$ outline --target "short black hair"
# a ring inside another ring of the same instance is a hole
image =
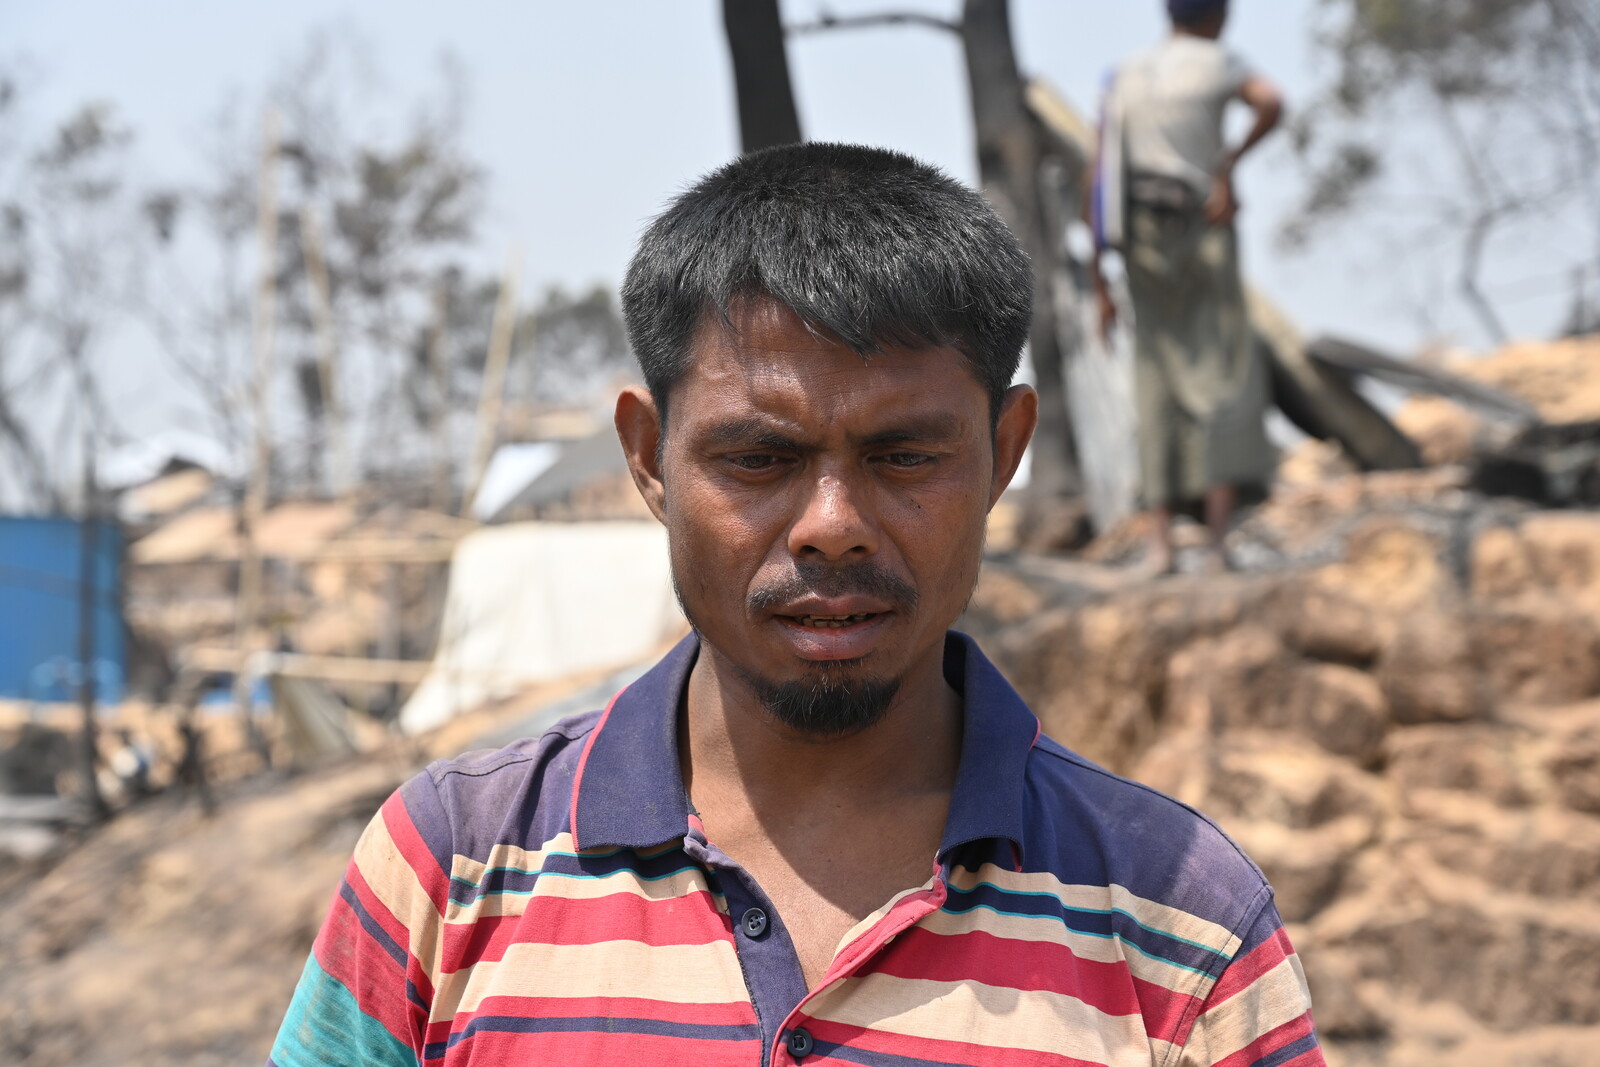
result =
[[[676,198],[647,229],[628,269],[620,295],[629,338],[647,385],[664,419],[669,391],[687,370],[691,342],[712,311],[731,324],[731,308],[740,300],[769,296],[792,310],[811,329],[838,339],[865,358],[887,345],[953,347],[964,355],[989,396],[993,419],[1016,372],[1031,320],[1033,279],[1030,262],[1015,237],[981,195],[934,168],[899,152],[865,146],[814,142],[775,147],[746,155],[712,172]]]
[[[1203,27],[1213,19],[1227,14],[1229,9],[1229,0],[1167,0],[1167,11],[1172,22],[1175,26],[1185,29],[1194,29]]]

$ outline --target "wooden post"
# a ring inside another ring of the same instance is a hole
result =
[[[494,315],[476,421],[475,442],[467,486],[461,505],[462,516],[469,516],[492,455],[498,432],[506,373],[515,324],[516,294],[520,282],[521,250],[513,249],[508,258]]]
[[[1034,267],[1036,298],[1029,343],[1040,404],[1040,421],[1033,441],[1031,475],[1024,523],[1029,526],[1045,520],[1052,504],[1083,490],[1067,395],[1063,343],[1072,336],[1061,331],[1053,295],[1064,254],[1061,236],[1048,230],[1040,185],[1043,132],[1028,108],[1013,45],[1007,0],[964,0],[961,28],[966,60],[982,189],[1030,255]]]
[[[449,381],[446,345],[448,333],[449,285],[445,279],[440,279],[435,290],[432,331],[429,348],[429,369],[433,385],[434,400],[432,405],[430,434],[434,452],[434,470],[430,492],[432,508],[442,513],[449,512],[453,487],[449,426]]]
[[[93,823],[104,822],[111,812],[100,790],[97,775],[98,757],[96,707],[96,681],[94,677],[96,593],[98,514],[93,433],[86,426],[84,435],[83,486],[84,501],[81,531],[78,600],[78,657],[80,672],[77,693],[81,711],[82,729],[79,757],[82,797],[88,818]]]
[[[327,447],[326,474],[330,495],[337,496],[349,486],[350,476],[336,371],[337,352],[332,316],[330,283],[323,252],[320,230],[311,206],[303,203],[299,213],[302,243],[311,295],[310,305],[315,337]]]
[[[386,618],[379,640],[379,658],[390,661],[398,661],[402,657],[405,626],[401,563],[389,562],[384,568],[383,591]],[[392,682],[384,686],[384,694],[382,702],[385,718],[390,721],[397,719],[400,711],[399,688]]]
[[[266,111],[258,194],[258,262],[253,314],[253,374],[251,397],[254,445],[250,471],[240,514],[241,541],[236,643],[242,653],[248,653],[259,640],[258,623],[261,607],[264,571],[257,535],[265,508],[271,460],[269,392],[273,375],[278,219],[276,176],[279,147],[279,126],[276,111]],[[266,765],[270,765],[270,750],[254,721],[249,673],[243,667],[235,674],[234,699],[247,739]]]
[[[747,153],[771,146],[800,142],[802,137],[792,90],[778,0],[722,0],[724,27],[732,64],[741,137],[741,150]]]

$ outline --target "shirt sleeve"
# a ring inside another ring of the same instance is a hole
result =
[[[1223,73],[1225,96],[1231,98],[1239,94],[1245,83],[1255,76],[1255,69],[1239,54],[1230,50],[1224,52]]]
[[[1176,1067],[1326,1067],[1313,1025],[1309,993],[1298,956],[1293,949],[1274,905],[1268,899],[1245,933],[1241,948],[1207,994]]]
[[[449,827],[431,780],[424,773],[390,796],[362,834],[306,963],[268,1060],[269,1067],[413,1067],[424,1060],[433,983],[449,890],[448,849],[430,848],[429,829],[436,836]]]

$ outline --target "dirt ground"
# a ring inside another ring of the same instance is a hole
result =
[[[385,796],[411,771],[411,766],[382,755],[290,779],[272,776],[222,790],[220,816],[207,820],[195,804],[170,795],[150,799],[125,812],[43,874],[12,870],[0,892],[0,959],[0,1062],[19,1065],[97,1067],[132,1064],[213,1067],[263,1062],[312,939],[359,833]]]
[[[591,675],[533,689],[497,707],[466,715],[422,741],[394,739],[363,755],[295,773],[273,772],[217,785],[218,813],[210,818],[175,789],[134,804],[49,863],[0,868],[0,1065],[12,1067],[233,1067],[264,1062],[310,947],[360,832],[390,792],[431,759],[482,746],[483,736],[504,732],[539,708],[600,682]]]

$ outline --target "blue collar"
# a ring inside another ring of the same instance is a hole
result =
[[[700,643],[693,633],[615,698],[589,738],[574,784],[572,823],[579,848],[612,847],[643,849],[683,839],[689,833],[689,809],[682,782],[677,751],[677,714]],[[952,630],[946,637],[943,669],[947,680],[962,693],[965,718],[961,753],[949,816],[940,847],[941,857],[961,846],[985,839],[1007,839],[1021,854],[1024,826],[1025,762],[1040,732],[1037,719],[970,637]]]

